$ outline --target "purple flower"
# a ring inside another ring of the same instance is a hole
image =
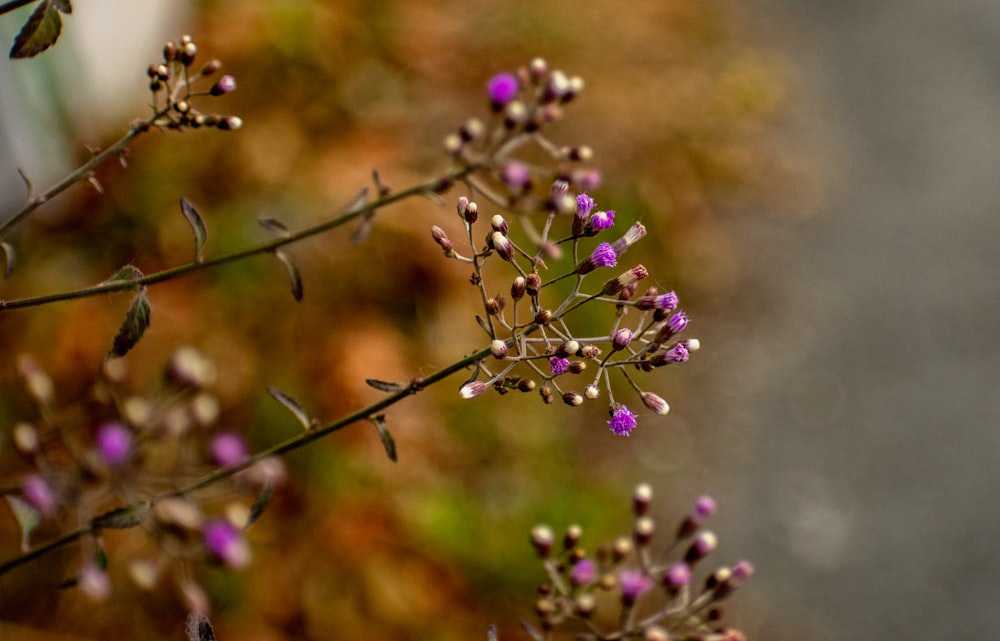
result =
[[[677,294],[673,291],[655,296],[644,296],[639,298],[636,302],[637,309],[646,310],[654,309],[671,311],[677,308],[679,301]]]
[[[118,467],[127,462],[132,448],[133,438],[131,431],[121,423],[113,422],[101,424],[97,431],[95,443],[97,450],[106,463],[112,467]]]
[[[22,494],[26,502],[33,507],[44,516],[51,516],[55,514],[57,505],[55,495],[51,486],[43,477],[37,474],[31,474],[22,478],[21,483]]]
[[[248,456],[245,444],[241,436],[233,432],[226,431],[218,434],[212,439],[209,449],[210,458],[217,465],[221,467],[226,467],[240,463],[246,460]]]
[[[250,550],[240,531],[230,521],[223,519],[217,519],[209,522],[204,526],[202,533],[206,549],[216,558],[227,566],[238,569],[246,567],[250,561]]]
[[[501,73],[492,77],[487,83],[487,88],[489,99],[494,108],[498,108],[503,106],[515,99],[519,91],[519,82],[516,76],[510,73]]]
[[[664,577],[667,584],[673,587],[678,588],[682,587],[690,582],[692,573],[690,568],[686,563],[680,562],[675,562],[668,568]]]
[[[593,560],[587,558],[583,558],[576,563],[572,568],[570,572],[570,579],[573,584],[577,586],[584,586],[593,582],[596,577],[596,565]]]
[[[560,375],[565,373],[568,371],[570,363],[569,359],[560,357],[551,357],[549,360],[551,370],[554,375]]]
[[[717,507],[715,500],[710,495],[702,495],[697,498],[692,513],[692,517],[696,519],[699,523],[716,513]]]
[[[631,342],[633,335],[632,331],[627,328],[619,328],[612,337],[612,350],[620,350],[627,346]]]
[[[635,570],[624,570],[619,573],[619,582],[622,592],[622,600],[627,604],[633,604],[638,596],[651,588],[653,584],[651,580],[639,571]]]
[[[615,210],[609,210],[607,211],[598,211],[593,213],[589,218],[586,225],[586,231],[590,236],[613,226],[615,217]]]
[[[577,216],[585,218],[589,216],[595,204],[595,199],[584,193],[578,195],[576,199],[577,209]]]
[[[511,161],[504,166],[502,172],[502,180],[509,186],[523,188],[527,187],[531,179],[530,171],[527,166],[522,163],[515,161]]]
[[[689,323],[690,319],[685,311],[679,310],[669,319],[659,331],[656,338],[657,342],[664,342],[685,329]],[[684,346],[686,352],[688,350],[687,346]]]
[[[575,273],[581,275],[589,273],[598,267],[612,267],[617,265],[617,256],[615,251],[611,244],[605,242],[600,244],[593,250],[592,254],[580,262],[575,269]]]
[[[612,432],[617,435],[627,436],[636,426],[636,422],[637,414],[633,413],[623,404],[616,403],[611,406],[611,419],[607,421]]]

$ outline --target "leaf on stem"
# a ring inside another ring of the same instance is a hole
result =
[[[314,423],[299,402],[294,398],[288,394],[274,387],[267,387],[268,393],[287,409],[292,412],[298,421],[308,430],[312,428]]]
[[[42,0],[33,12],[16,37],[9,54],[12,59],[33,57],[49,48],[58,40],[62,26],[60,15],[61,6],[69,7],[67,0]]]
[[[288,238],[290,235],[290,230],[285,224],[275,218],[265,217],[260,217],[256,220],[260,226],[277,237],[282,238]]]
[[[403,384],[378,380],[369,378],[365,380],[366,384],[377,390],[389,393],[394,393],[402,391],[409,386]]]
[[[22,552],[26,552],[30,550],[30,537],[31,533],[40,522],[41,518],[40,512],[26,502],[14,496],[6,495],[5,497],[9,504],[16,520],[21,530],[22,537],[21,542],[21,548]]]
[[[0,244],[0,250],[2,250],[4,258],[4,266],[3,273],[4,279],[9,278],[13,271],[16,261],[16,254],[12,245],[5,241],[1,241]]]
[[[385,416],[380,414],[369,419],[375,426],[378,432],[379,436],[388,458],[393,462],[397,462],[397,453],[394,440],[387,428],[385,424]]]
[[[271,482],[266,482],[259,493],[256,496],[253,503],[250,508],[246,523],[244,527],[247,528],[259,519],[271,501],[274,491],[274,484]]]
[[[147,501],[134,506],[115,509],[98,516],[93,520],[92,525],[95,530],[100,529],[127,529],[138,526],[149,512],[150,505]]]
[[[114,282],[129,281],[137,280],[143,277],[143,273],[138,268],[131,264],[127,264],[117,271],[109,278],[101,284],[109,284]]]
[[[150,323],[150,314],[151,308],[144,287],[140,287],[131,303],[125,319],[120,327],[108,356],[109,359],[123,356],[131,350],[141,338]]]
[[[297,267],[288,255],[284,252],[280,250],[275,250],[274,255],[286,266],[291,283],[291,292],[296,301],[301,301],[303,296],[303,286],[300,273]]]
[[[195,261],[199,263],[203,262],[203,249],[207,239],[207,229],[202,217],[191,202],[183,196],[180,200],[180,204],[183,215],[191,227],[195,238]]]

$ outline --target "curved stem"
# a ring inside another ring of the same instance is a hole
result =
[[[0,15],[13,11],[28,4],[36,0],[11,0],[1,5],[0,6]]]
[[[359,409],[323,426],[306,431],[255,454],[241,463],[216,470],[182,487],[159,495],[150,500],[140,501],[93,518],[73,530],[46,541],[27,552],[0,564],[0,575],[21,566],[54,550],[100,529],[108,514],[144,510],[167,498],[185,496],[229,477],[266,458],[290,452],[359,421],[365,420],[411,395],[415,394],[490,355],[490,348],[483,348],[429,375],[412,380],[408,386],[387,396],[381,400]]]
[[[96,296],[108,293],[131,290],[137,287],[154,284],[213,267],[241,260],[256,255],[272,252],[285,245],[291,244],[340,226],[356,218],[372,214],[382,207],[415,195],[437,193],[444,187],[478,170],[478,166],[468,166],[451,172],[444,177],[383,196],[369,203],[352,206],[344,213],[313,226],[266,243],[198,262],[188,263],[133,279],[107,281],[94,286],[72,291],[0,302],[0,311],[5,310],[38,306],[60,301]]]

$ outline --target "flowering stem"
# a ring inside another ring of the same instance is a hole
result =
[[[381,400],[346,415],[330,423],[301,433],[260,452],[237,464],[219,469],[196,480],[186,486],[159,495],[151,499],[133,503],[123,508],[111,510],[116,513],[141,513],[164,499],[185,496],[224,480],[266,458],[285,454],[357,422],[365,420],[411,395],[415,394],[461,370],[462,370],[491,355],[488,347],[471,354],[429,375],[415,379],[406,387],[385,397]],[[93,518],[75,529],[45,542],[27,552],[0,564],[0,575],[16,568],[89,534],[97,533],[109,512]]]
[[[454,181],[463,178],[468,174],[478,170],[479,166],[466,166],[437,179],[383,196],[371,202],[350,207],[346,212],[316,225],[260,245],[201,261],[195,261],[133,279],[107,281],[94,286],[72,291],[0,302],[0,311],[4,310],[37,306],[65,300],[96,296],[108,293],[130,290],[142,286],[155,284],[216,266],[241,260],[256,255],[272,252],[281,247],[330,230],[361,216],[370,215],[382,207],[415,195],[436,193]]]

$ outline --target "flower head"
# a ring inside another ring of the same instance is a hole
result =
[[[511,73],[501,73],[492,77],[487,83],[487,90],[490,101],[494,108],[500,108],[515,99],[520,89],[517,77]]]
[[[210,90],[211,95],[218,96],[234,91],[237,85],[233,76],[229,75],[225,75],[217,81]]]
[[[619,575],[619,582],[622,592],[622,599],[626,604],[630,604],[634,603],[637,597],[651,588],[653,584],[651,580],[639,571],[635,570],[623,570]]]
[[[594,198],[584,193],[580,193],[576,198],[577,210],[576,215],[586,219],[589,216],[595,204]]]
[[[217,559],[228,566],[237,569],[245,568],[251,560],[251,553],[249,547],[240,530],[229,521],[224,519],[217,519],[207,523],[202,531],[203,538],[206,549]]]
[[[26,502],[28,503],[44,516],[51,516],[55,514],[57,506],[56,497],[51,485],[41,475],[35,474],[31,474],[22,478],[21,483],[22,494]]]
[[[549,358],[550,367],[553,374],[558,376],[567,372],[570,365],[569,359],[561,357],[554,357]]]
[[[215,464],[222,467],[226,467],[240,463],[247,459],[248,455],[246,446],[241,436],[233,432],[226,431],[218,434],[213,438],[210,444],[209,453],[212,460]]]
[[[108,422],[101,425],[97,431],[95,443],[97,451],[106,463],[112,467],[118,467],[126,463],[132,450],[133,438],[131,431],[121,423],[115,422]]]
[[[636,307],[641,310],[645,310],[654,309],[671,311],[677,309],[679,301],[678,297],[673,290],[664,294],[653,296],[642,296],[636,302]]]
[[[573,584],[577,586],[584,586],[590,584],[595,580],[597,572],[596,564],[590,558],[583,558],[574,564],[570,572],[570,579]]]
[[[616,212],[612,210],[594,212],[589,218],[585,228],[587,235],[593,235],[599,232],[607,229],[613,226]]]
[[[637,414],[633,413],[623,404],[616,403],[611,405],[611,419],[607,421],[611,431],[617,435],[627,436],[636,426],[636,422]]]
[[[602,242],[595,248],[590,256],[580,262],[576,267],[575,272],[578,274],[586,274],[598,267],[613,267],[617,265],[617,255],[613,247],[610,243]]]

